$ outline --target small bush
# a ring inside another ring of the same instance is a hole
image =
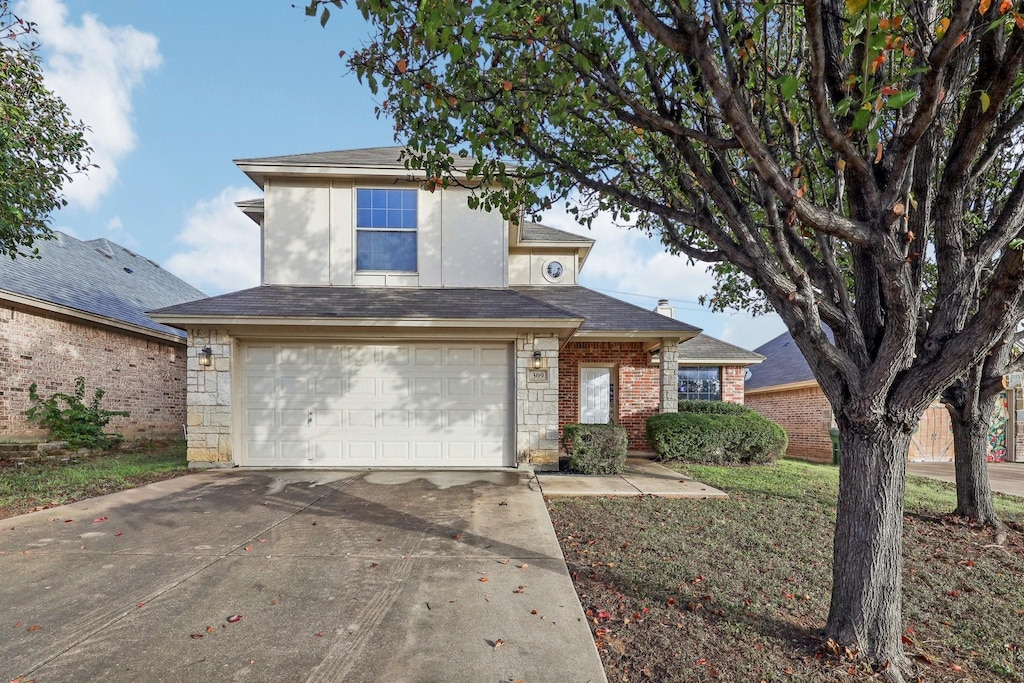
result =
[[[71,395],[59,392],[46,399],[41,398],[37,392],[37,386],[34,382],[29,388],[29,396],[34,405],[25,412],[28,419],[49,429],[52,437],[61,441],[65,441],[72,447],[82,447],[103,449],[109,447],[114,439],[120,439],[122,435],[115,433],[104,433],[104,429],[112,417],[119,416],[129,417],[130,413],[126,411],[112,411],[101,408],[100,404],[105,392],[101,388],[96,388],[92,401],[88,404],[84,403],[85,391],[85,377],[77,377],[75,381],[75,393]]]
[[[726,414],[749,414],[755,412],[743,405],[718,401],[689,400],[678,400],[678,412],[685,413]]]
[[[617,425],[601,424],[568,424],[563,427],[563,441],[566,451],[569,455],[569,467],[572,471],[584,474],[617,474],[622,472],[625,467],[627,448],[627,435],[625,429]]]
[[[751,410],[740,414],[692,413],[667,413],[655,415],[647,420],[647,437],[660,459],[703,464],[757,463],[769,463],[783,456],[789,441],[783,428]]]

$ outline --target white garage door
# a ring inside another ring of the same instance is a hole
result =
[[[512,465],[510,442],[510,347],[506,344],[266,344],[250,343],[242,346],[244,439],[244,466],[378,467],[418,467],[423,466],[490,467]]]

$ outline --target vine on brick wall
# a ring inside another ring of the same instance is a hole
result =
[[[67,442],[71,447],[107,448],[116,440],[121,438],[121,434],[103,432],[106,426],[112,418],[117,416],[130,417],[129,411],[113,411],[102,408],[100,404],[105,393],[103,389],[97,387],[91,401],[87,404],[85,400],[85,378],[80,376],[75,379],[75,390],[73,394],[58,392],[45,399],[38,395],[36,382],[29,387],[29,396],[34,405],[25,412],[28,419],[41,425],[49,430],[53,438]]]

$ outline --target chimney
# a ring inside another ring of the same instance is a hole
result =
[[[674,318],[674,309],[669,304],[669,299],[659,299],[658,304],[654,311],[655,312],[670,318]]]

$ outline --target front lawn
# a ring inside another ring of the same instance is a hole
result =
[[[827,653],[819,637],[828,613],[837,476],[835,467],[785,461],[773,466],[722,467],[688,466],[685,471],[696,479],[729,492],[731,500],[674,500],[654,497],[625,499],[586,498],[551,501],[551,516],[610,681],[866,681],[872,674],[858,663]],[[908,480],[905,525],[904,618],[906,652],[913,658],[915,673],[908,681],[1024,681],[1024,499],[998,496],[997,508],[1010,528],[1005,547],[993,547],[993,536],[943,516],[954,507],[952,486],[912,476]]]
[[[90,458],[70,463],[27,463],[23,465],[7,464],[0,465],[0,519],[42,508],[59,505],[139,486],[145,484],[182,475],[188,472],[184,441],[171,445]]]

